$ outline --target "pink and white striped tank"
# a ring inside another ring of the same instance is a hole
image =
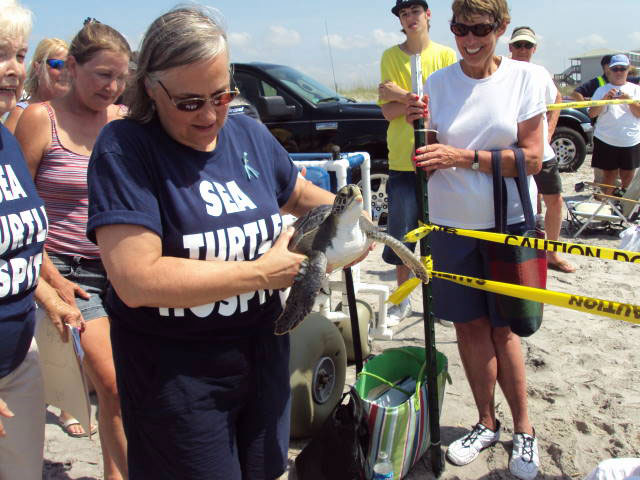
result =
[[[49,230],[45,245],[48,252],[92,259],[100,259],[99,248],[86,238],[86,226],[88,219],[88,197],[87,174],[89,157],[75,153],[65,148],[59,140],[54,113],[49,104],[42,103],[47,110],[50,118],[52,139],[50,147],[43,156],[36,174],[35,183],[39,194],[44,201],[49,221]]]

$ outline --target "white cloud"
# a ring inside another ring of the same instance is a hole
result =
[[[389,47],[396,44],[401,43],[404,39],[404,35],[399,32],[387,32],[381,29],[375,29],[372,33],[373,38],[375,45],[380,45],[384,47]]]
[[[346,50],[356,48],[364,48],[370,45],[370,41],[361,35],[354,35],[345,37],[339,34],[331,34],[322,37],[322,42],[326,44],[330,43],[330,47],[341,50]]]
[[[250,34],[246,32],[232,32],[228,34],[229,43],[232,48],[246,48],[250,46],[252,42],[252,39]]]
[[[586,47],[596,47],[605,46],[609,43],[600,35],[595,33],[584,37],[578,38],[575,42]]]
[[[270,26],[267,41],[273,45],[281,47],[289,47],[297,45],[301,43],[301,37],[300,33],[295,30],[288,29],[282,26]]]

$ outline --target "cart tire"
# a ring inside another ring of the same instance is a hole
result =
[[[337,327],[320,313],[311,313],[305,319],[290,335],[291,351],[289,366],[290,370],[291,400],[291,438],[304,438],[310,436],[319,429],[341,398],[345,384],[346,372],[346,350],[344,341]]]
[[[362,349],[362,359],[367,358],[371,352],[373,340],[369,333],[374,316],[373,308],[367,302],[360,300],[356,300],[356,305],[357,309],[360,334],[360,341]],[[339,330],[342,335],[346,348],[348,362],[355,362],[355,354],[351,324],[349,318],[339,322],[337,325]],[[336,305],[336,311],[342,311],[342,304],[341,302]],[[348,308],[343,312],[348,315]]]

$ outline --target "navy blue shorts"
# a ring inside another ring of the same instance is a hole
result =
[[[466,323],[480,317],[489,317],[492,327],[502,327],[509,326],[509,320],[501,317],[496,308],[495,294],[452,282],[444,279],[432,278],[433,313],[436,317],[445,319],[453,322]],[[489,261],[486,249],[481,247],[484,241],[472,238],[440,232],[432,232],[429,236],[431,240],[431,248],[435,271],[450,273],[490,280],[489,271]],[[519,224],[508,225],[507,232],[518,236],[526,231],[526,226],[524,222]]]
[[[251,338],[221,343],[185,341],[137,334],[112,325],[111,335],[124,427],[128,442],[129,480],[151,479],[214,480],[273,479],[283,474],[288,462],[290,411],[289,354],[289,335],[276,336],[269,332]]]
[[[402,240],[405,234],[418,227],[418,209],[416,201],[416,176],[415,172],[395,171],[390,170],[389,173],[389,179],[387,184],[388,202],[387,233],[398,240]],[[403,265],[402,261],[389,246],[385,246],[383,252],[382,257],[385,262],[392,265]],[[414,251],[417,243],[403,243],[410,251]]]

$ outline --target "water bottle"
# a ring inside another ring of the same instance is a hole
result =
[[[394,478],[393,470],[393,466],[389,459],[388,455],[385,451],[380,451],[377,459],[376,463],[373,468],[374,475],[373,476],[373,480],[390,480]]]

